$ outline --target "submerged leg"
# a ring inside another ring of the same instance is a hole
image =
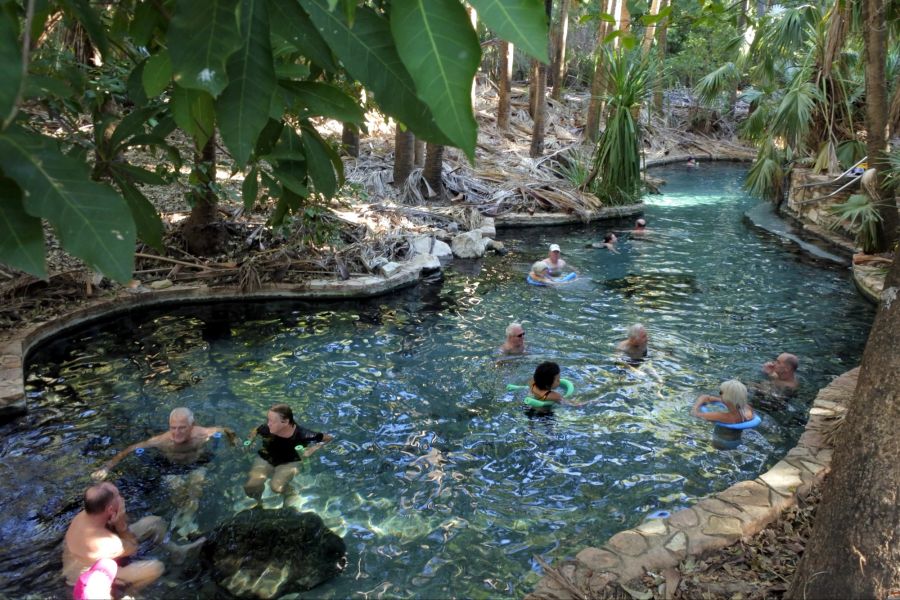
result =
[[[257,457],[248,475],[248,478],[244,485],[244,490],[247,495],[258,500],[261,498],[264,488],[266,479],[269,477],[274,469],[270,464],[261,458]]]
[[[284,493],[288,485],[295,475],[299,472],[300,462],[293,462],[281,465],[275,468],[270,484],[272,491],[278,494]]]

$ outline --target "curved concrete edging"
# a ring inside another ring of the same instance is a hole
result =
[[[852,275],[853,281],[861,295],[868,300],[876,305],[880,304],[881,296],[883,290],[886,274],[883,267],[876,267],[865,265],[860,265],[854,264],[852,267]]]
[[[743,481],[699,501],[693,506],[679,511],[667,518],[649,520],[637,527],[614,534],[601,548],[587,548],[579,552],[574,560],[565,561],[557,568],[558,576],[546,576],[540,580],[534,591],[526,596],[526,600],[573,600],[588,591],[597,595],[611,582],[625,583],[642,575],[645,570],[658,570],[676,566],[688,556],[697,556],[723,548],[761,531],[823,478],[830,469],[832,450],[823,434],[828,422],[841,413],[854,392],[859,372],[857,368],[843,374],[819,391],[810,410],[809,419],[797,445],[780,461],[765,473],[751,481]],[[568,581],[558,581],[559,575]]]
[[[14,330],[0,339],[0,418],[26,412],[25,395],[24,364],[30,350],[48,338],[91,321],[143,308],[184,302],[281,299],[344,299],[376,296],[417,283],[423,271],[431,272],[440,268],[438,259],[430,255],[417,255],[414,259],[407,261],[390,277],[372,276],[356,277],[346,281],[332,280],[312,280],[295,284],[268,284],[252,292],[243,292],[236,286],[210,287],[204,284],[175,285],[160,291],[142,287],[137,290],[120,289],[111,295],[96,298],[55,319]]]
[[[739,162],[749,162],[755,160],[757,155],[755,151],[749,149],[745,150],[740,150],[736,149],[734,154],[705,154],[701,156],[699,153],[691,154],[670,155],[658,158],[648,159],[644,162],[644,167],[649,168],[667,165],[677,163],[685,163],[691,156],[709,161],[719,161],[726,162],[730,161]]]
[[[597,211],[593,211],[584,218],[576,214],[562,213],[538,213],[534,214],[520,213],[511,213],[494,217],[496,228],[526,227],[556,225],[574,224],[600,220],[614,219],[632,216],[644,212],[644,203],[630,205],[605,207]]]

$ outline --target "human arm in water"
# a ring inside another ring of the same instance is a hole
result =
[[[305,448],[303,454],[303,458],[307,458],[317,451],[325,445],[334,439],[333,435],[325,433],[327,434],[322,434],[322,441],[311,445]]]
[[[721,398],[716,396],[708,395],[704,394],[699,396],[692,407],[691,414],[692,416],[711,421],[719,421],[722,413],[720,411],[717,416],[716,412],[701,412],[701,407],[712,402],[721,402]]]
[[[106,479],[112,469],[127,456],[133,452],[138,448],[158,447],[164,438],[166,434],[161,434],[143,441],[130,445],[115,455],[105,463],[102,467],[91,474],[92,479],[96,481],[101,481]]]

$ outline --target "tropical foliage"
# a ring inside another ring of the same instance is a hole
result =
[[[592,170],[583,185],[613,205],[629,204],[637,201],[641,194],[640,155],[641,131],[637,114],[649,91],[649,68],[640,58],[639,54],[605,50],[606,56],[603,63],[607,69],[607,83],[609,91],[606,98],[607,108],[606,126],[594,151]]]
[[[696,86],[697,93],[707,103],[721,102],[737,86],[743,86],[742,98],[750,104],[750,114],[740,130],[747,139],[759,144],[759,153],[747,183],[749,189],[762,197],[778,200],[785,187],[785,179],[794,164],[813,167],[816,171],[836,174],[851,166],[864,155],[865,108],[861,29],[857,3],[838,1],[831,3],[810,3],[774,10],[747,27],[755,27],[751,42],[733,44],[732,59],[707,74]],[[895,93],[898,79],[893,77],[888,94]],[[899,49],[895,40],[894,53]]]
[[[482,51],[460,0],[386,0],[360,5],[354,0],[127,0],[99,5],[83,0],[0,0],[0,69],[5,83],[0,94],[0,261],[41,277],[46,276],[43,222],[49,222],[64,248],[107,276],[123,282],[131,278],[136,236],[156,247],[161,244],[161,221],[140,187],[164,183],[176,173],[183,159],[166,138],[177,127],[194,141],[192,184],[214,194],[209,175],[210,150],[218,134],[237,168],[245,172],[244,202],[252,206],[260,192],[277,199],[273,223],[321,198],[332,196],[343,182],[342,163],[332,146],[320,136],[311,119],[324,116],[360,126],[364,112],[351,88],[355,81],[365,87],[380,109],[429,142],[457,146],[472,158],[477,133],[469,93]],[[547,22],[541,0],[471,0],[486,25],[539,60],[547,62]],[[125,154],[136,147],[166,158],[155,171],[129,165]],[[56,136],[47,134],[48,119],[59,130]]]

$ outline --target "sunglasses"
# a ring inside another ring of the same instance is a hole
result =
[[[525,336],[525,332],[521,332],[523,333],[517,334],[513,337],[516,337],[521,338]]]

